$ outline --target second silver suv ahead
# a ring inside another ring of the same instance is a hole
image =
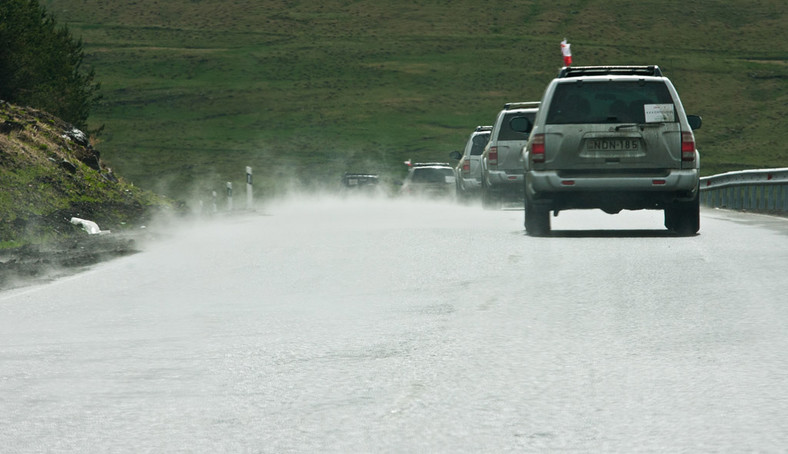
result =
[[[457,187],[457,194],[459,200],[466,201],[472,197],[478,196],[481,186],[481,168],[480,159],[486,145],[488,143],[492,126],[477,126],[468,139],[463,153],[456,151],[450,152],[450,157],[459,161],[455,168]]]
[[[648,209],[664,210],[665,227],[684,236],[694,234],[699,230],[699,155],[695,145],[693,130],[701,127],[701,117],[686,114],[675,88],[658,66],[605,66],[601,67],[567,67],[547,86],[527,144],[523,152],[525,179],[525,227],[528,234],[538,236],[550,232],[550,210],[557,214],[560,210],[598,208],[613,215],[623,209],[631,210]]]
[[[521,151],[529,136],[530,126],[534,121],[540,102],[523,102],[519,103],[507,103],[497,117],[492,129],[489,141],[485,148],[481,158],[481,196],[483,208],[496,208],[505,200],[518,202],[522,200],[523,190],[523,167]]]

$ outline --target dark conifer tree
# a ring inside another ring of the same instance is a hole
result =
[[[66,26],[58,26],[53,16],[36,0],[1,0],[0,5],[0,82],[0,99],[17,104],[31,106],[51,113],[81,128],[85,128],[91,109],[98,99],[99,84],[94,82],[94,70],[85,71],[82,67],[84,54],[81,40],[74,39]]]

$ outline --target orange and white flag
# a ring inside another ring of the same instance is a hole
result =
[[[564,65],[565,66],[571,66],[572,62],[572,57],[571,52],[570,45],[565,38],[561,43],[561,49],[563,57]]]

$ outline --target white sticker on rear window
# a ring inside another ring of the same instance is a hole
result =
[[[646,123],[666,122],[671,122],[675,121],[674,104],[644,104],[645,120]]]

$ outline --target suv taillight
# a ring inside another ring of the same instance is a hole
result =
[[[470,162],[469,160],[465,160],[463,163],[462,168],[462,173],[465,174],[470,174]]]
[[[497,166],[498,160],[497,146],[492,146],[489,148],[488,159],[488,164],[492,166]]]
[[[537,163],[545,163],[545,138],[544,134],[536,134],[533,138],[531,145],[530,155],[532,162]]]
[[[681,147],[682,157],[682,161],[695,161],[695,147],[694,138],[692,132],[682,132],[682,142]]]

